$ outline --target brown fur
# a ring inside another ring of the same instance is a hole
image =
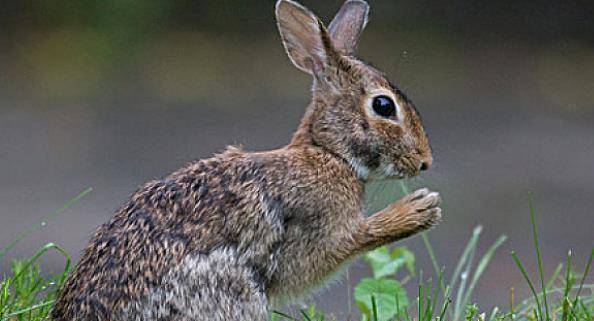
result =
[[[378,178],[400,178],[418,175],[422,163],[431,164],[431,151],[419,117],[411,102],[378,71],[350,55],[367,18],[367,5],[361,0],[349,0],[332,23],[330,34],[310,11],[291,1],[278,0],[277,18],[287,52],[296,66],[314,76],[313,99],[290,144],[275,151],[251,153],[232,148],[209,159],[192,162],[162,179],[150,182],[141,187],[110,221],[98,229],[85,250],[76,270],[64,285],[53,312],[53,319],[59,320],[266,320],[267,306],[303,295],[329,277],[341,265],[364,251],[407,237],[436,224],[440,217],[439,195],[422,188],[366,219],[362,212],[365,181]],[[395,119],[385,119],[373,114],[368,102],[375,93],[389,94],[401,109]]]

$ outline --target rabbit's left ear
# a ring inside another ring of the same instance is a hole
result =
[[[289,0],[278,0],[276,7],[276,15],[278,26],[287,54],[295,66],[309,74],[316,75],[323,70],[328,65],[333,52],[330,38],[325,28],[317,17],[309,10],[296,2]]]
[[[356,49],[359,37],[368,20],[369,6],[364,0],[347,0],[343,5],[330,24],[328,30],[334,45],[337,50],[346,55],[353,55]]]

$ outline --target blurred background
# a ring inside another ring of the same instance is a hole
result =
[[[310,78],[290,65],[278,37],[273,11],[274,1],[221,0],[179,1],[92,0],[8,1],[0,7],[0,246],[12,241],[19,232],[43,221],[46,215],[89,186],[95,191],[18,246],[8,256],[24,258],[49,241],[61,244],[77,258],[92,231],[112,214],[141,183],[159,177],[193,159],[207,157],[231,144],[242,144],[248,150],[268,150],[287,143],[309,101]],[[515,287],[518,298],[528,293],[508,252],[514,248],[527,263],[530,272],[535,273],[528,209],[528,191],[534,194],[547,272],[551,272],[572,248],[578,264],[583,263],[594,241],[594,4],[589,0],[555,1],[369,0],[372,15],[359,47],[359,55],[381,69],[413,99],[421,113],[437,158],[433,169],[409,184],[428,187],[442,192],[444,222],[430,233],[438,258],[450,274],[474,225],[485,226],[480,248],[484,249],[502,233],[510,236],[478,286],[477,300],[483,309],[506,304],[509,287]],[[336,283],[316,296],[322,307],[340,316],[347,313],[349,285],[370,272],[360,261],[350,269],[349,280]],[[343,1],[302,1],[328,23]],[[419,266],[426,271],[432,270],[419,236],[400,243],[416,251]],[[60,270],[64,264],[61,256],[48,256],[47,269]]]

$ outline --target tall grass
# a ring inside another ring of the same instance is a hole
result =
[[[48,243],[35,253],[31,258],[12,260],[10,269],[1,276],[0,283],[0,321],[30,321],[47,320],[58,291],[72,269],[71,258],[63,248],[53,243]],[[0,263],[15,246],[24,239],[40,229],[91,192],[90,187],[67,202],[59,209],[46,216],[42,222],[22,232],[0,251]],[[65,265],[61,272],[53,275],[45,275],[37,262],[50,251],[56,251],[64,257]]]
[[[594,320],[594,285],[585,285],[594,257],[594,246],[589,256],[583,273],[580,277],[573,272],[571,260],[572,255],[570,250],[567,255],[564,278],[558,281],[559,285],[554,286],[563,267],[561,263],[554,272],[550,280],[546,281],[543,271],[542,257],[539,240],[539,236],[533,200],[530,193],[528,199],[533,239],[537,261],[538,273],[538,279],[541,289],[537,292],[535,284],[529,276],[523,263],[515,252],[511,252],[512,257],[529,287],[533,297],[521,303],[519,307],[511,310],[518,309],[521,318],[538,321],[544,321],[561,320],[565,321]],[[581,295],[585,288],[590,290],[590,294]],[[579,277],[579,285],[575,285],[576,280]]]

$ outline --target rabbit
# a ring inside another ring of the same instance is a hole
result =
[[[440,198],[438,193],[420,189],[398,200],[384,209],[367,217],[363,209],[365,183],[380,179],[400,179],[417,176],[432,165],[432,152],[419,115],[412,102],[379,71],[355,57],[357,41],[368,20],[369,5],[363,0],[347,0],[327,28],[310,10],[291,0],[278,0],[275,10],[280,36],[291,62],[313,78],[312,100],[290,142],[279,149],[263,152],[246,152],[233,146],[211,158],[192,162],[161,179],[152,181],[140,187],[109,221],[96,231],[75,270],[68,278],[60,292],[51,315],[54,321],[89,320],[105,321],[144,320],[212,320],[216,321],[267,320],[270,308],[308,295],[348,263],[364,252],[407,237],[436,225],[441,219]]]

